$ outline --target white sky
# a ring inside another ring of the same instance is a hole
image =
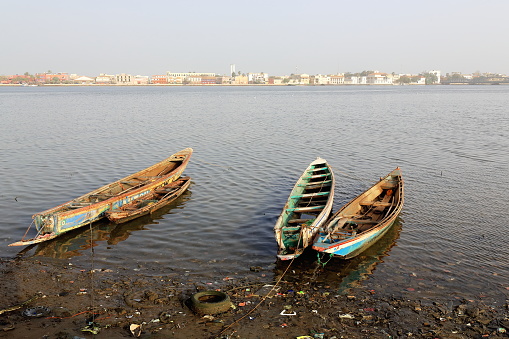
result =
[[[143,1],[119,0],[29,0],[11,1],[5,0],[0,3],[0,75],[51,71],[93,76],[103,73],[113,74],[122,73],[149,75],[162,74],[166,72],[211,72],[228,75],[232,62],[240,72],[264,72],[270,75],[281,75],[293,73],[324,74],[373,70],[390,73],[417,73],[427,70],[470,73],[477,71],[509,74],[509,0],[426,0],[360,0],[355,2],[350,0],[215,0],[147,0]]]

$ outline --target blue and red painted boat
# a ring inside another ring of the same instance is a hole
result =
[[[375,243],[389,230],[396,220],[402,209],[404,202],[404,183],[401,169],[398,167],[370,188],[348,203],[332,216],[318,233],[312,247],[315,251],[327,253],[345,259],[349,259],[358,255]]]
[[[36,235],[33,239],[22,240],[11,244],[8,246],[25,246],[51,240],[66,232],[85,226],[104,217],[106,212],[120,207],[178,179],[185,169],[193,152],[193,148],[187,148],[172,155],[159,163],[110,184],[104,186],[82,196],[50,209],[36,214],[32,217],[37,231]]]

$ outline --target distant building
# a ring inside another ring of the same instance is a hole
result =
[[[249,83],[248,78],[247,76],[243,75],[238,75],[234,77],[232,81],[232,84],[239,85],[247,85]]]
[[[35,74],[36,82],[43,83],[61,82],[65,82],[69,81],[69,77],[68,73],[37,73]]]
[[[183,73],[179,73],[169,72],[168,70],[167,75],[168,79],[168,83],[175,84],[187,84],[185,83],[194,84],[200,84],[201,82],[201,78],[204,77],[215,77],[215,73],[199,73],[193,72]]]
[[[344,74],[338,74],[336,75],[332,75],[328,76],[328,84],[335,85],[342,85],[345,83],[345,79]]]
[[[89,77],[83,76],[75,78],[74,77],[73,82],[76,84],[92,84],[96,81],[94,79]]]
[[[280,85],[284,84],[284,77],[271,76],[268,80],[268,84],[275,85]]]
[[[385,73],[375,72],[376,73],[372,73],[367,76],[367,84],[384,85],[392,85],[392,77],[388,76],[389,75]]]
[[[261,72],[263,73],[248,73],[248,82],[251,84],[267,84],[268,82],[269,77],[268,74]]]
[[[146,85],[150,83],[150,78],[147,76],[137,75],[135,76],[134,76],[132,80],[133,84],[140,85]]]
[[[97,77],[96,76],[95,83],[98,84],[114,84],[115,82],[115,75],[101,74]]]
[[[128,85],[133,84],[133,77],[131,76],[133,75],[121,73],[123,74],[116,74],[115,77],[115,83],[117,84],[124,85]]]
[[[317,85],[327,85],[329,81],[328,78],[328,76],[319,74],[318,75],[314,75],[310,77],[310,84]]]
[[[310,76],[307,74],[300,74],[300,84],[303,85],[309,85],[310,83]]]
[[[7,76],[1,76],[0,79],[1,77],[0,83],[3,84],[20,84],[33,82],[35,80],[32,76],[28,75],[9,75]]]
[[[350,75],[352,76],[347,76],[346,75],[344,84],[357,85],[363,85],[367,84],[367,77],[365,76],[356,76]]]
[[[168,84],[168,79],[167,75],[153,75],[151,78],[151,83],[154,84]]]
[[[232,78],[231,76],[216,76],[216,84],[231,84]]]
[[[201,79],[201,84],[204,85],[215,85],[216,83],[216,77],[214,76],[202,76]]]

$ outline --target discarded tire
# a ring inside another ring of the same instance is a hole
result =
[[[222,313],[227,311],[231,308],[232,304],[228,295],[225,293],[217,291],[202,291],[204,292],[199,292],[192,295],[189,301],[189,305],[192,310],[196,313],[201,314],[215,314]]]

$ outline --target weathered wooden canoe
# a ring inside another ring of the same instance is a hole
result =
[[[316,234],[322,225],[330,215],[333,202],[335,181],[332,169],[326,161],[322,158],[318,158],[311,163],[298,180],[293,189],[274,227],[275,237],[279,246],[277,257],[283,260],[287,260],[298,257],[303,252],[305,248],[311,245]]]
[[[132,220],[141,216],[149,214],[172,202],[186,191],[190,184],[190,177],[182,177],[174,181],[163,186],[161,186],[151,192],[116,209],[105,212],[107,218],[115,223],[123,223]]]
[[[357,256],[381,238],[392,226],[402,209],[404,201],[404,183],[401,171],[398,167],[366,191],[348,203],[335,213],[317,235],[312,247],[319,252],[325,252],[344,259],[348,259]]]
[[[38,243],[52,239],[64,233],[91,223],[104,217],[106,211],[118,208],[146,194],[179,178],[186,167],[193,152],[193,148],[187,148],[154,165],[124,178],[95,190],[82,196],[48,210],[38,213],[33,216],[35,226],[38,232],[35,238],[16,242],[8,246],[22,246]]]

